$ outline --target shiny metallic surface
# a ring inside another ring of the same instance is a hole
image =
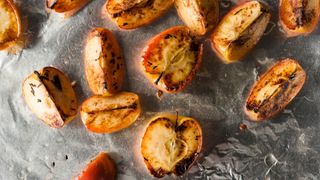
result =
[[[307,37],[285,38],[278,25],[278,17],[277,0],[266,1],[272,8],[272,20],[265,35],[254,50],[241,62],[228,65],[221,63],[212,51],[208,40],[204,39],[205,49],[202,66],[193,81],[183,92],[171,95],[165,93],[160,100],[156,97],[157,92],[140,71],[140,63],[142,51],[149,38],[170,27],[182,24],[173,8],[158,20],[148,26],[129,31],[119,30],[108,17],[102,18],[101,11],[105,0],[94,0],[72,18],[64,19],[54,13],[50,14],[44,9],[44,0],[16,0],[17,5],[21,11],[22,20],[27,28],[24,33],[27,38],[27,46],[22,52],[15,55],[0,52],[0,153],[0,179],[71,179],[79,174],[89,161],[101,151],[108,152],[118,165],[118,179],[152,179],[145,167],[139,152],[140,140],[149,118],[160,112],[170,112],[192,117],[199,120],[203,128],[203,150],[194,166],[180,179],[320,179],[320,120],[320,73],[319,68],[320,42],[319,29]],[[24,101],[21,88],[23,80],[33,71],[49,65],[55,66],[65,72],[76,84],[76,91],[80,102],[91,96],[84,74],[83,53],[84,41],[89,30],[94,27],[105,27],[113,31],[123,49],[126,63],[126,77],[124,90],[140,94],[143,112],[140,118],[130,127],[114,134],[96,134],[88,132],[83,125],[79,116],[62,129],[51,129],[40,120],[29,110]],[[273,119],[259,123],[248,121],[243,112],[244,102],[251,87],[258,76],[279,59],[285,57],[297,59],[307,73],[307,81],[301,92],[285,110]],[[221,5],[223,14],[236,3],[222,0]],[[168,175],[165,179],[173,179]]]

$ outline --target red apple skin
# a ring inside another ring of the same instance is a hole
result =
[[[111,159],[107,153],[103,152],[101,152],[95,159],[90,162],[86,168],[75,180],[115,180],[116,178],[116,166],[113,160]]]

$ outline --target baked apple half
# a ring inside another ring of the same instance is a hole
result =
[[[219,4],[218,0],[175,0],[175,6],[180,17],[185,24],[195,33],[199,35],[203,35],[205,34],[210,30],[214,28],[214,26],[218,23],[219,17]]]
[[[54,11],[58,13],[62,13],[66,16],[70,16],[74,14],[86,5],[90,0],[46,0],[46,4],[47,8]]]
[[[125,68],[122,54],[121,49],[116,39],[113,35],[112,32],[104,28],[95,28],[90,31],[87,40],[85,50],[85,55],[84,59],[86,79],[87,79],[89,86],[93,93],[99,95],[111,95],[116,93],[120,91],[123,83]]]
[[[271,16],[268,6],[258,1],[250,1],[236,7],[226,14],[217,26],[214,31],[211,37],[212,45],[213,50],[215,51],[218,57],[226,63],[230,63],[235,62],[241,59],[251,51],[251,50],[258,42],[263,35]]]
[[[152,175],[159,178],[163,177],[167,174],[173,173],[178,176],[183,175],[192,165],[196,160],[201,150],[202,146],[202,131],[201,127],[197,121],[192,118],[168,114],[165,114],[154,117],[150,122],[147,127],[141,143],[141,152],[146,166]]]
[[[108,0],[105,6],[105,11],[109,14],[111,18],[117,25],[119,27],[123,29],[134,29],[151,23],[169,9],[173,4],[175,0]]]
[[[3,50],[8,48],[16,44],[16,42],[19,38],[21,34],[21,23],[20,16],[16,7],[14,3],[10,0],[1,0],[0,3],[0,50]]]
[[[115,180],[117,171],[116,170],[116,166],[114,162],[108,154],[104,152],[101,152],[96,158],[89,163],[84,171],[76,178],[74,179],[79,180]]]
[[[68,77],[64,73],[57,69],[53,67],[46,67],[39,71],[36,71],[27,78],[24,82],[22,87],[25,100],[30,109],[37,115],[37,117],[44,121],[45,123],[54,128],[60,128],[70,121],[76,116],[78,107],[76,95],[74,90]]]
[[[320,6],[320,1],[318,0],[280,0],[279,9],[279,15],[280,23],[282,26],[288,37],[302,35],[306,35],[310,33],[315,29],[317,25],[319,20]]]
[[[91,97],[84,102],[83,103],[80,111],[82,120],[87,129],[92,132],[99,133],[110,133],[122,130],[122,129],[126,128],[136,121],[140,114],[141,110],[139,96],[133,93],[127,92],[122,92],[112,96],[95,96]]]
[[[306,74],[302,67],[298,63],[298,62],[292,59],[285,59],[280,61],[273,66],[265,73],[261,77],[255,84],[250,92],[248,97],[246,101],[245,112],[249,118],[254,121],[260,121],[271,118],[284,109],[293,99],[299,92],[303,86],[306,78]]]
[[[195,75],[200,66],[202,59],[203,49],[203,45],[193,36],[191,31],[187,27],[181,26],[176,26],[165,31],[154,37],[150,42],[146,48],[144,52],[143,58],[142,62],[143,70],[146,76],[158,89],[168,93],[173,93],[178,92],[184,89],[192,79]]]

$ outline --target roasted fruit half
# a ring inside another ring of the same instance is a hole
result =
[[[113,35],[111,31],[103,28],[95,28],[90,31],[87,40],[85,50],[85,55],[84,60],[86,77],[90,88],[94,94],[101,95],[111,95],[116,93],[120,91],[123,83],[124,75],[125,68],[122,54],[120,47],[116,39]]]
[[[21,32],[21,25],[20,16],[14,3],[10,0],[0,0],[0,50],[2,50],[10,47],[15,44],[17,43],[15,42],[19,39]]]
[[[88,99],[82,104],[80,114],[81,112],[81,117],[84,124],[88,130],[97,133],[110,133],[122,130],[122,129],[126,128],[136,121],[139,116],[141,112],[140,101],[138,95],[128,92],[122,92],[112,96],[94,96]]]
[[[197,158],[201,150],[202,146],[202,131],[201,127],[198,122],[194,119],[187,117],[180,116],[176,115],[167,114],[163,114],[155,117],[150,122],[147,127],[141,143],[141,152],[146,166],[152,175],[159,178],[163,177],[167,174],[173,173],[178,176],[182,175],[190,168]]]
[[[175,0],[175,6],[182,21],[195,33],[199,35],[204,35],[208,31],[214,28],[214,26],[218,23],[219,17],[219,4],[218,0]]]
[[[292,36],[305,35],[306,35],[310,33],[315,29],[317,25],[319,20],[320,6],[320,1],[318,0],[280,0],[279,11],[279,16],[280,22],[288,37]]]
[[[144,52],[143,58],[142,62],[143,70],[147,78],[160,90],[164,91],[168,93],[174,93],[183,90],[186,86],[192,79],[195,75],[200,66],[202,60],[203,46],[195,37],[191,35],[191,31],[187,27],[181,26],[176,26],[165,31],[154,37],[150,42],[146,48]]]
[[[250,1],[236,7],[225,15],[215,29],[211,37],[212,45],[213,49],[219,57],[222,60],[226,63],[231,63],[239,60],[243,58],[258,42],[263,35],[271,16],[268,6],[258,1]]]
[[[174,4],[174,0],[110,0],[106,2],[105,8],[106,12],[110,15],[111,19],[122,29],[132,29],[140,27],[151,23],[166,11]]]
[[[75,180],[115,180],[116,178],[116,166],[114,162],[107,153],[101,152],[97,157],[88,164],[86,168]]]
[[[70,121],[76,116],[78,107],[76,95],[74,90],[68,77],[64,73],[53,67],[46,67],[39,71],[35,71],[24,81],[23,86],[23,92],[25,100],[30,109],[37,115],[37,117],[44,121],[45,123],[54,128],[60,128]]]
[[[270,118],[274,116],[287,106],[292,100],[299,92],[303,86],[306,78],[306,73],[299,64],[295,60],[289,59],[285,59],[280,61],[273,66],[265,73],[261,77],[255,84],[252,89],[246,101],[245,112],[249,118],[254,121],[261,121]]]
[[[46,2],[47,8],[52,10],[58,13],[63,13],[67,16],[72,15],[86,5],[90,0],[46,0]]]

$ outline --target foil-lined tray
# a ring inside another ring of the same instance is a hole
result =
[[[156,91],[145,78],[139,68],[142,51],[148,39],[170,27],[182,24],[173,8],[157,21],[145,27],[129,31],[119,30],[108,17],[101,18],[101,9],[106,0],[94,0],[73,17],[64,20],[60,15],[46,13],[43,0],[17,0],[16,2],[21,12],[23,22],[28,28],[24,33],[28,40],[26,48],[16,55],[0,52],[0,159],[0,179],[70,179],[79,174],[89,161],[101,151],[109,152],[118,165],[118,179],[152,179],[144,166],[139,150],[141,136],[149,118],[160,112],[175,112],[198,119],[203,128],[203,150],[194,166],[180,179],[211,179],[215,180],[230,179],[320,179],[320,123],[320,64],[319,29],[307,37],[285,38],[278,25],[278,15],[277,0],[266,1],[272,8],[272,19],[267,31],[255,49],[243,61],[228,65],[221,63],[212,51],[208,40],[204,40],[205,48],[203,63],[192,83],[181,93],[170,95],[166,94],[159,100],[156,95]],[[87,131],[78,117],[62,129],[52,129],[34,116],[24,102],[21,88],[24,78],[35,70],[51,65],[63,70],[72,80],[76,81],[76,91],[80,102],[91,96],[84,74],[83,53],[84,40],[90,28],[102,26],[110,29],[118,39],[124,52],[127,70],[124,90],[138,93],[141,97],[143,112],[140,118],[130,127],[120,132],[108,135],[94,134]],[[289,57],[297,59],[307,72],[308,77],[304,88],[289,106],[279,115],[271,120],[260,123],[249,122],[246,118],[243,111],[244,102],[250,88],[259,75],[279,59]],[[233,1],[221,0],[222,15],[237,2]],[[239,128],[241,124],[247,125],[246,129]],[[165,179],[172,179],[168,175]]]

